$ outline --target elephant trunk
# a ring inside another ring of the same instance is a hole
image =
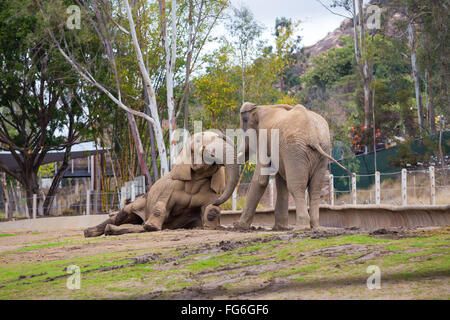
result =
[[[213,204],[217,206],[220,205],[226,201],[230,198],[234,190],[235,189],[239,179],[239,164],[237,160],[237,158],[235,150],[233,150],[233,162],[229,164],[229,160],[225,165],[226,183],[225,189],[223,193]]]

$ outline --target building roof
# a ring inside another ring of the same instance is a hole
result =
[[[107,150],[103,149],[94,142],[90,141],[91,142],[84,142],[73,145],[71,149],[70,159],[82,158],[99,153],[106,151]],[[10,151],[0,151],[0,163],[12,170],[16,170],[20,168],[14,157]],[[44,158],[42,164],[46,164],[63,160],[66,149],[65,148],[61,150],[52,150],[47,153]]]

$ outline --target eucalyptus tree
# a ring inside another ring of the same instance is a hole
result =
[[[252,12],[245,6],[232,8],[233,14],[231,20],[227,25],[227,27],[231,35],[234,39],[234,43],[239,53],[241,67],[242,85],[242,102],[245,102],[245,90],[246,82],[245,78],[247,61],[251,50],[255,42],[262,33],[263,27],[256,21]]]
[[[332,13],[343,17],[352,19],[353,25],[354,55],[363,84],[364,100],[364,126],[368,127],[370,120],[371,110],[374,106],[371,105],[372,99],[370,99],[370,87],[372,82],[373,64],[367,53],[368,44],[367,43],[366,33],[367,27],[364,12],[363,0],[331,0],[327,2],[323,0],[316,0]],[[342,8],[347,14],[342,14],[334,10],[334,8]]]
[[[49,29],[49,35],[62,55],[78,74],[83,81],[101,92],[111,100],[115,105],[129,113],[147,120],[156,144],[162,174],[167,173],[169,169],[163,124],[164,118],[167,114],[169,121],[169,144],[171,144],[176,120],[180,113],[182,101],[187,101],[186,94],[189,80],[180,81],[181,66],[187,66],[187,79],[204,45],[209,39],[210,32],[224,8],[228,5],[228,1],[196,1],[188,6],[188,0],[180,1],[178,6],[172,4],[179,3],[172,0],[171,4],[178,9],[171,12],[172,33],[169,41],[165,30],[167,23],[165,5],[166,1],[134,1],[130,3],[128,0],[74,0],[82,10],[82,25],[89,24],[93,31],[90,37],[98,37],[104,45],[104,54],[108,57],[112,79],[107,80],[99,79],[95,67],[94,58],[87,49],[82,60],[76,58],[71,50],[79,44],[75,37],[69,44],[64,37],[59,38]],[[49,6],[38,0],[34,0],[44,17],[50,18]],[[188,25],[189,20],[190,50],[186,50],[186,38],[177,34],[177,30],[186,30]],[[142,152],[139,141],[140,134],[136,128],[135,146]],[[186,19],[188,11],[191,16],[199,14],[197,23],[192,23],[192,19]],[[186,54],[192,58],[187,64],[181,60]],[[184,93],[177,96],[177,84]],[[162,89],[166,89],[166,98],[161,95]],[[161,79],[166,79],[166,87],[162,85]],[[145,161],[140,161],[145,173]]]

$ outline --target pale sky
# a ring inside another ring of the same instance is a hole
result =
[[[300,25],[298,34],[302,36],[302,42],[303,46],[309,46],[314,44],[326,36],[330,32],[339,27],[344,18],[340,16],[334,15],[328,11],[316,0],[231,0],[232,5],[238,7],[242,4],[247,7],[253,12],[255,20],[265,25],[266,29],[262,37],[268,39],[274,38],[270,35],[274,32],[275,20],[278,17],[284,17],[303,21]],[[343,14],[349,15],[342,10],[333,9]],[[322,0],[323,3],[330,3],[330,0]]]

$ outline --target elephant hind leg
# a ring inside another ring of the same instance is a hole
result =
[[[108,224],[105,228],[105,232],[104,230],[105,235],[119,235],[129,233],[141,233],[146,231],[143,226],[144,225],[125,224],[118,226],[112,224]]]
[[[310,227],[310,217],[308,213],[308,210],[305,195],[305,189],[299,189],[293,196],[295,200],[296,208],[296,226],[300,227],[301,228],[309,229]]]
[[[292,177],[291,180],[287,179],[287,186],[295,201],[296,209],[296,226],[301,228],[310,229],[310,219],[307,206],[305,195],[305,191],[307,186],[307,182],[303,177],[299,177],[294,183]],[[289,173],[286,174],[289,176]]]
[[[169,213],[166,208],[166,203],[164,202],[157,202],[155,206],[151,209],[151,213],[147,220],[145,222],[144,227],[146,231],[158,231],[162,230],[163,225],[167,218],[169,214]]]
[[[105,233],[105,228],[109,225],[113,225],[118,226],[124,224],[142,224],[142,219],[137,215],[131,212],[127,212],[126,210],[123,210],[115,214],[108,219],[98,225],[84,230],[84,235],[87,239],[87,237],[95,237],[100,236]]]
[[[272,230],[284,230],[288,228],[288,209],[289,193],[286,182],[278,173],[275,177],[277,194],[275,208],[275,224]]]
[[[85,238],[92,237],[97,237],[103,235],[105,230],[106,226],[113,223],[113,220],[110,218],[96,226],[89,228],[88,228],[84,230],[84,234]]]
[[[318,165],[311,178],[308,189],[309,191],[309,196],[310,206],[309,211],[311,227],[314,228],[319,228],[320,225],[319,220],[319,211],[320,199],[322,187],[324,180],[324,176],[326,172],[328,159],[323,159]]]

